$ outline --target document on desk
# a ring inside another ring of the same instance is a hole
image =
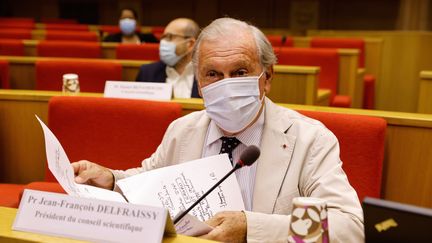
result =
[[[221,154],[171,166],[153,170],[129,177],[118,181],[117,184],[130,203],[141,204],[152,206],[164,206],[168,211],[173,219],[180,211],[184,211],[233,168],[227,154]],[[200,203],[189,213],[202,221],[208,220],[216,213],[221,211],[232,210],[237,211],[244,210],[244,205],[239,186],[235,174],[232,174]]]
[[[75,183],[74,178],[74,174],[73,169],[67,156],[62,146],[58,140],[49,128],[36,116],[37,119],[42,127],[45,139],[46,153],[48,164],[49,169],[60,184],[63,188],[69,195],[82,197],[99,199],[104,200],[122,202],[126,202],[125,198],[121,194],[116,192],[95,187],[87,185],[79,184]]]

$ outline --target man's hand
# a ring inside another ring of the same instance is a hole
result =
[[[71,164],[73,168],[75,176],[75,182],[81,184],[86,184],[106,189],[111,190],[113,189],[114,181],[114,177],[112,173],[109,169],[92,162],[85,160],[80,160],[82,161],[75,162]]]
[[[228,211],[224,212],[217,213],[214,217],[205,222],[211,226],[215,228],[207,234],[200,237],[202,238],[219,241],[226,242],[246,242],[247,225],[246,221],[246,217],[244,212],[238,212]]]

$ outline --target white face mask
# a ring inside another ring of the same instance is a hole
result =
[[[263,73],[258,76],[228,78],[218,81],[201,89],[206,109],[207,115],[223,130],[230,133],[236,133],[247,127],[256,117],[261,107],[264,96],[260,100],[259,80]]]
[[[162,61],[169,66],[173,66],[183,57],[187,54],[187,52],[181,55],[180,56],[176,54],[176,44],[173,42],[168,41],[164,40],[161,40],[160,43],[159,49],[159,53],[161,61]]]
[[[121,32],[125,35],[130,35],[134,33],[136,28],[136,20],[128,18],[124,18],[126,19],[121,19],[119,22],[119,26],[121,30]]]

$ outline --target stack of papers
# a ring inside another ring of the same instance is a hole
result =
[[[37,117],[43,129],[45,139],[48,167],[60,184],[69,195],[74,196],[137,204],[163,207],[167,209],[173,219],[179,213],[186,210],[191,205],[202,195],[231,170],[232,166],[227,154],[217,155],[146,172],[117,181],[118,186],[124,194],[87,185],[75,183],[73,169],[67,156],[59,141],[44,123]],[[209,232],[212,228],[203,222],[209,219],[219,211],[240,211],[245,209],[238,183],[234,175],[232,175],[190,211],[188,215],[175,225],[177,233],[189,235],[201,235]]]

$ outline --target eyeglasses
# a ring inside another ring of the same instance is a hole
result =
[[[186,38],[184,39],[189,38],[190,38],[190,36],[178,35],[180,34],[165,33],[167,34],[163,34],[160,38],[161,40],[165,40],[170,41],[175,37]]]

